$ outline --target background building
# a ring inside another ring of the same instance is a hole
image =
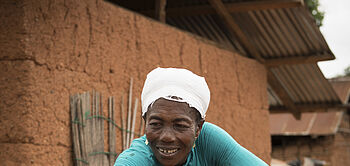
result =
[[[291,161],[295,160],[304,161],[304,157],[325,161],[329,165],[337,166],[350,165],[350,109],[346,110],[343,112],[307,113],[303,113],[300,121],[295,120],[290,115],[284,114],[278,114],[270,115],[270,127],[272,138],[272,158],[275,158],[286,161]],[[342,77],[340,78],[336,78],[329,80],[340,98],[345,104],[349,104],[350,88],[350,81],[349,77]]]

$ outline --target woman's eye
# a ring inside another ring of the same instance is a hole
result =
[[[149,125],[153,127],[160,127],[162,125],[159,123],[154,122],[149,124]]]
[[[175,127],[182,129],[185,129],[190,128],[186,125],[180,124],[176,124]]]

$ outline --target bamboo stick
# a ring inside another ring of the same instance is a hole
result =
[[[98,135],[98,122],[97,124],[98,119],[95,117],[98,115],[97,110],[98,112],[97,106],[98,108],[97,101],[97,93],[94,89],[92,95],[92,117],[93,115],[92,122],[92,132],[93,130],[92,139],[92,143],[93,147],[92,148],[92,152],[97,152],[98,150],[97,146],[96,146],[98,142],[97,143]],[[98,165],[98,159],[95,158],[93,165]]]
[[[130,144],[133,139],[134,137],[135,126],[136,116],[138,104],[138,98],[136,98],[135,101],[134,105],[134,109],[132,122],[131,135],[129,143],[130,141]]]
[[[142,116],[140,118],[140,128],[139,132],[140,136],[143,136],[144,126],[144,120]]]
[[[101,148],[100,146],[101,151],[99,152],[104,152],[105,150],[104,146],[104,142],[105,138],[104,140],[105,135],[104,130],[105,132],[104,123],[105,122],[104,119],[100,118],[100,123],[102,124],[101,127],[101,140],[100,144]],[[99,155],[101,159],[101,165],[108,165],[107,155],[102,154],[104,155]],[[103,96],[101,92],[101,117],[103,117]]]
[[[81,133],[82,137],[82,142],[81,140],[82,148],[82,152],[83,156],[82,154],[84,160],[87,161],[88,161],[87,158],[88,158],[87,154],[86,137],[85,138],[86,133],[85,129],[86,123],[84,116],[84,101],[83,103],[84,98],[84,94],[81,94],[80,99],[80,106],[78,108],[80,109],[81,121],[83,125],[83,127],[82,125],[80,131],[82,134]]]
[[[108,147],[109,151],[110,153],[111,151],[111,147],[112,141],[111,143],[112,137],[111,131],[112,133],[112,128],[111,123],[108,123],[108,131],[109,129],[108,134],[109,148]],[[111,106],[112,108],[111,103],[112,105],[111,101],[111,97],[109,97],[108,100],[108,118],[111,122],[112,120]],[[111,157],[109,154],[109,158],[110,160],[111,158]],[[109,159],[109,164],[109,166],[111,162]]]
[[[84,92],[82,96],[82,106],[83,118],[85,123],[84,129],[84,133],[85,145],[87,156],[86,160],[90,163],[88,164],[94,164],[94,157],[89,156],[89,155],[92,151],[92,144],[91,133],[92,135],[91,128],[91,119],[87,119],[90,115],[90,111],[89,107],[90,107],[89,99],[90,95],[89,92]]]
[[[85,125],[84,128],[84,133],[85,145],[86,155],[86,159],[91,165],[93,158],[88,155],[90,154],[92,149],[91,148],[92,146],[90,136],[91,132],[90,134],[89,121],[87,118],[89,113],[87,108],[89,103],[88,102],[88,97],[89,93],[88,92],[84,92],[82,98],[82,106],[83,120]]]
[[[99,152],[104,152],[104,120],[102,118],[98,118],[100,125],[100,133],[99,148]],[[102,93],[98,94],[100,95],[100,103],[99,101],[100,105],[100,117],[104,116],[103,115],[103,98]],[[104,165],[106,158],[105,160],[106,156],[107,155],[101,155],[103,154],[99,155],[98,155],[100,163],[99,165]]]
[[[83,117],[82,106],[82,95],[79,95],[77,102],[77,107],[78,121],[82,124],[80,125],[79,126],[79,134],[81,153],[81,158],[79,158],[86,161],[87,158],[86,151],[84,132],[84,128],[85,122]]]
[[[94,131],[94,152],[98,152],[99,150],[99,142],[100,132],[99,128],[100,130],[99,118],[97,118],[99,115],[99,99],[98,94],[100,94],[96,91],[95,90],[94,97],[94,117],[95,117],[94,119],[93,117],[95,126]],[[96,161],[97,165],[99,165],[99,161],[97,158]]]
[[[93,132],[92,137],[92,143],[94,146],[92,147],[92,151],[95,152],[96,150],[95,146],[96,134],[95,135],[96,131],[96,125],[95,118],[92,118],[92,134]],[[91,104],[92,103],[91,107],[92,117],[95,117],[96,115],[96,111],[95,107],[96,103],[95,94],[95,90],[92,90],[92,100]]]
[[[112,166],[114,165],[115,155],[114,155],[116,151],[116,146],[115,148],[116,140],[115,135],[116,135],[115,131],[115,127],[113,123],[110,123],[113,122],[114,122],[114,113],[115,109],[114,102],[114,97],[110,97],[109,100],[109,120],[110,118],[109,127],[109,153],[110,151],[109,160],[109,165]]]
[[[127,147],[125,148],[129,148],[130,142],[130,131],[131,115],[132,99],[132,92],[133,78],[131,78],[130,81],[129,96],[128,110],[128,114],[127,119],[128,119],[127,124],[127,134],[126,145]]]
[[[124,109],[124,96],[123,94],[121,101],[121,125],[122,131],[121,129],[122,135],[122,150],[125,150],[126,148],[126,136],[125,125],[126,127],[125,123],[124,114],[125,116]]]
[[[76,103],[77,97],[75,94],[74,96],[70,96],[70,109],[72,124],[72,131],[73,141],[74,153],[75,159],[74,161],[75,165],[80,166],[82,165],[80,161],[77,160],[80,159],[81,159],[80,147],[78,125],[80,124],[76,123],[73,123],[73,121],[75,121],[77,117],[77,110]]]

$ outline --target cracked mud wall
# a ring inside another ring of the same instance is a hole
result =
[[[130,77],[134,77],[134,96],[140,96],[142,86],[147,73],[157,66],[166,67],[184,67],[200,75],[205,76],[211,90],[211,102],[206,120],[214,123],[222,127],[232,135],[238,142],[266,161],[270,162],[270,140],[268,114],[266,72],[263,65],[232,52],[217,47],[202,39],[177,29],[157,22],[103,1],[53,0],[44,1],[26,0],[14,2],[6,0],[0,6],[1,19],[6,23],[0,26],[1,36],[0,47],[0,89],[0,163],[7,165],[73,165],[72,144],[70,126],[69,95],[95,89],[103,93],[105,99],[109,96],[115,96],[119,106],[121,95],[127,95]],[[117,151],[121,150],[121,135],[117,130]],[[117,124],[120,124],[120,110],[117,106],[116,113]],[[139,119],[135,126],[139,126]]]

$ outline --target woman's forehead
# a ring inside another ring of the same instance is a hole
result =
[[[188,104],[186,102],[182,102],[178,101],[168,100],[164,98],[160,98],[158,99],[154,102],[152,107],[155,106],[176,107],[187,109],[189,109],[190,108]],[[180,97],[175,97],[178,98]]]
[[[168,115],[175,116],[187,116],[192,119],[193,118],[195,118],[195,114],[191,107],[186,103],[167,100],[162,98],[161,98],[157,100],[156,100],[151,107],[150,107],[148,112],[147,115],[153,115],[164,116]]]

